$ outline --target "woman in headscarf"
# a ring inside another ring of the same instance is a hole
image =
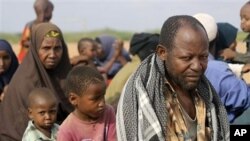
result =
[[[18,66],[18,61],[16,56],[12,49],[12,48],[8,41],[1,39],[0,40],[0,102],[2,101],[4,94],[10,81]]]
[[[31,44],[30,50],[20,66],[19,67],[13,77],[11,81],[7,92],[0,108],[1,115],[0,116],[0,141],[17,141],[21,140],[23,134],[28,122],[27,109],[27,99],[28,95],[32,89],[39,87],[46,87],[51,89],[55,95],[59,103],[57,119],[57,123],[61,122],[65,119],[69,112],[71,112],[72,108],[66,97],[64,93],[64,82],[65,78],[71,67],[69,60],[67,48],[63,38],[62,32],[60,30],[57,26],[50,23],[41,23],[32,29]]]

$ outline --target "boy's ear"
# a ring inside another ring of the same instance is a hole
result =
[[[69,96],[68,98],[70,103],[75,106],[77,105],[78,99],[79,96],[76,94],[72,92],[71,93],[70,91]]]
[[[162,61],[165,61],[167,57],[167,49],[163,46],[159,44],[158,46],[157,44],[156,53]]]
[[[31,120],[33,120],[32,109],[30,108],[28,108],[28,115]]]

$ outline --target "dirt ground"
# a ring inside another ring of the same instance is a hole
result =
[[[77,47],[77,43],[68,43],[67,46],[68,44],[68,49],[70,58],[74,56],[78,55]],[[238,42],[237,49],[238,52],[240,52],[244,53],[246,50],[247,49],[243,47],[246,45],[242,42]],[[245,74],[244,73],[243,77],[249,85],[250,83],[250,72]],[[20,49],[18,45],[19,44],[14,44],[13,46],[12,44],[15,53],[17,54],[19,53],[19,49]],[[125,41],[124,43],[124,47],[127,51],[129,48],[129,41]]]

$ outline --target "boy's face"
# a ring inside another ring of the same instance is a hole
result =
[[[96,48],[94,44],[90,42],[85,42],[83,43],[82,43],[80,48],[79,49],[79,54],[82,55],[86,56],[91,60],[93,60],[96,56]]]
[[[241,29],[245,32],[250,32],[250,4],[247,4],[243,6],[240,11],[241,25]]]
[[[57,114],[57,105],[55,101],[51,99],[50,100],[38,99],[37,98],[36,103],[35,103],[30,106],[28,110],[29,110],[29,116],[32,121],[33,119],[34,124],[38,129],[42,131],[47,130],[51,130],[52,127],[56,120]]]
[[[90,84],[87,88],[85,92],[80,96],[76,95],[75,102],[74,104],[71,102],[74,106],[75,104],[75,111],[76,113],[82,120],[87,121],[92,121],[98,119],[103,114],[105,107],[105,98],[104,100],[105,91],[106,87],[104,83],[99,83],[95,84]]]

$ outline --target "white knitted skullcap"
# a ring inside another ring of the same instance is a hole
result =
[[[197,13],[199,14],[195,14],[193,17],[197,19],[204,27],[206,31],[208,36],[209,42],[215,39],[215,38],[217,34],[217,25],[215,20],[211,15],[204,13]]]

